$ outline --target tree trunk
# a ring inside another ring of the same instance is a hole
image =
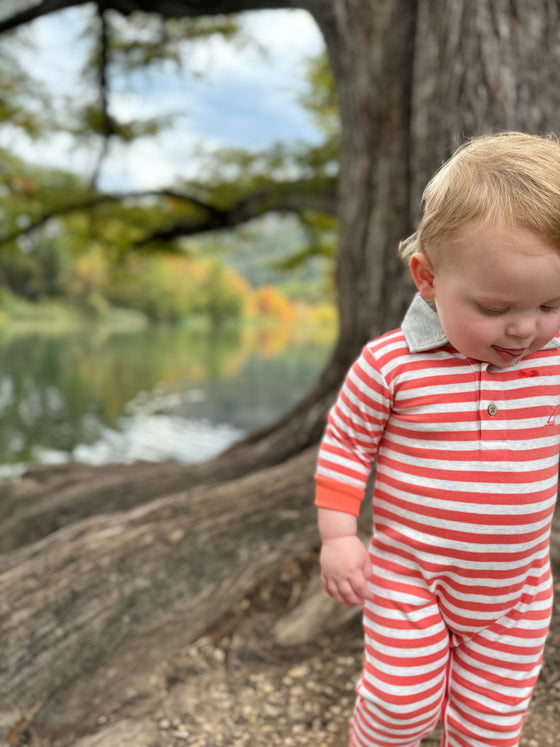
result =
[[[92,703],[102,703],[105,711],[118,708],[126,696],[127,682],[140,671],[200,637],[276,566],[316,544],[318,537],[314,519],[312,474],[315,457],[314,448],[291,460],[289,471],[281,466],[255,473],[233,483],[178,492],[131,510],[82,519],[43,539],[3,556],[0,577],[0,638],[3,647],[0,668],[0,725],[6,725],[41,702],[45,705],[36,718],[63,727],[87,722],[92,713]]]
[[[368,338],[398,324],[412,290],[396,253],[398,241],[411,232],[418,216],[421,191],[430,174],[464,137],[491,129],[558,130],[560,88],[555,80],[560,61],[558,2],[551,0],[480,0],[312,0],[288,3],[240,2],[203,3],[118,0],[126,9],[172,7],[186,15],[259,7],[307,6],[323,31],[336,80],[343,128],[339,188],[340,240],[338,262],[340,333],[330,363],[314,391],[277,425],[250,437],[210,463],[189,468],[174,465],[36,470],[21,482],[5,487],[0,505],[2,558],[0,624],[3,654],[0,670],[0,693],[5,722],[42,701],[41,719],[57,721],[66,713],[85,717],[89,702],[99,697],[116,704],[126,690],[121,681],[138,666],[149,667],[151,658],[195,639],[279,561],[316,543],[312,504],[314,451],[327,411],[347,367]],[[111,678],[117,666],[120,679]]]
[[[410,133],[412,141],[410,171],[412,220],[416,224],[422,190],[436,167],[451,154],[466,137],[499,130],[520,130],[531,133],[560,132],[560,88],[558,84],[558,72],[560,60],[560,3],[556,0],[536,0],[480,2],[437,0],[419,0],[418,5],[411,105]]]

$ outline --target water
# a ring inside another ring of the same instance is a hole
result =
[[[79,462],[98,465],[109,462],[159,461],[169,459],[191,464],[215,455],[253,429],[267,425],[293,406],[312,386],[328,357],[331,341],[318,341],[300,333],[295,337],[286,328],[264,331],[231,329],[221,333],[195,332],[179,327],[150,327],[127,333],[112,334],[102,328],[93,326],[63,335],[28,334],[9,337],[5,329],[0,339],[0,478],[18,474],[29,464]]]

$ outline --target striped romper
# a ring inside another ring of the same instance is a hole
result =
[[[510,368],[499,369],[463,356],[447,342],[435,312],[417,294],[400,328],[367,345],[349,373],[329,417],[318,460],[316,505],[357,515],[374,458],[378,462],[373,498],[373,535],[369,548],[374,570],[369,582],[375,601],[364,606],[365,658],[349,734],[353,747],[417,747],[441,718],[445,747],[515,747],[519,742],[523,719],[540,669],[552,604],[552,583],[549,556],[549,536],[556,497],[560,432],[560,339],[556,339]]]

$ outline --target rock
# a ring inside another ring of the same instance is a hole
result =
[[[295,646],[305,644],[313,641],[322,633],[335,630],[355,619],[361,615],[361,608],[357,606],[344,607],[326,594],[322,587],[319,575],[313,575],[301,601],[296,608],[283,616],[278,620],[273,629],[273,633],[276,643],[282,646]]]
[[[117,745],[124,747],[129,744],[132,747],[150,747],[157,743],[158,735],[157,729],[153,723],[148,719],[140,721],[136,720],[125,719],[106,727],[94,734],[78,740],[75,744],[75,747],[108,747],[108,745]]]

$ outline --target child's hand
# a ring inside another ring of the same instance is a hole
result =
[[[357,604],[362,606],[365,600],[372,600],[373,596],[367,585],[367,580],[371,575],[373,570],[368,551],[359,538],[355,535],[328,538],[323,540],[320,558],[322,584],[325,590],[331,597],[345,605]]]

